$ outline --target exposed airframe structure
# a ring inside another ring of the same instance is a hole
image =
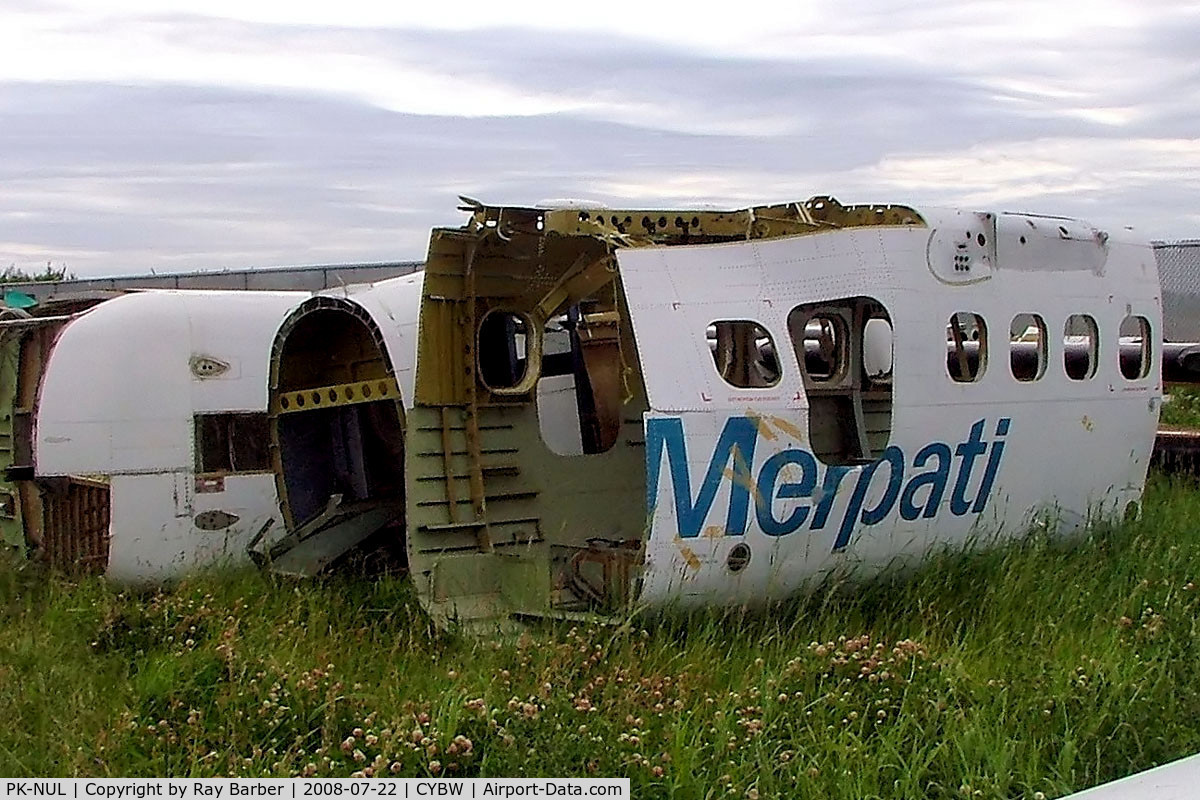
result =
[[[91,307],[112,297],[116,293],[94,292],[79,294],[23,309],[4,308],[0,327],[0,541],[8,548],[37,550],[45,560],[58,566],[88,569],[102,564],[106,557],[109,516],[107,485],[90,477],[73,475],[39,484],[34,482],[33,434],[40,380],[54,343],[63,327]]]
[[[283,570],[308,573],[381,528],[403,537],[421,602],[439,622],[520,616],[591,617],[637,604],[758,602],[779,598],[832,571],[873,570],[944,545],[1024,532],[1034,517],[1049,510],[1068,528],[1095,514],[1119,513],[1140,499],[1161,402],[1158,281],[1151,248],[1066,219],[917,209],[888,205],[843,206],[828,198],[730,212],[507,208],[470,204],[468,225],[433,230],[425,273],[308,300],[292,313],[276,337],[271,368],[271,429],[277,486],[289,537],[264,551]]]

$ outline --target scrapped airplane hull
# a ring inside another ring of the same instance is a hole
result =
[[[320,293],[150,291],[113,299],[77,316],[35,323],[36,336],[0,326],[0,378],[13,422],[0,497],[0,534],[49,557],[139,583],[166,580],[208,565],[254,562],[294,575],[317,575],[354,549],[384,544],[405,560],[421,602],[439,624],[533,616],[605,620],[643,606],[769,603],[832,576],[860,576],[917,562],[938,548],[984,546],[1042,524],[1063,532],[1098,518],[1130,513],[1142,495],[1162,399],[1162,376],[1187,380],[1197,359],[1186,345],[1163,357],[1160,289],[1151,247],[1068,219],[875,205],[849,206],[821,196],[808,201],[730,211],[497,208],[470,203],[466,226],[434,229],[423,273]]]
[[[1157,361],[1134,381],[1121,373],[1115,347],[1120,323],[1133,313],[1159,329],[1158,291],[1151,249],[1140,244],[1098,240],[1094,234],[1066,241],[1055,225],[1041,225],[1063,256],[1034,266],[1019,251],[1041,233],[1024,218],[1002,214],[993,226],[985,217],[925,214],[930,229],[837,231],[804,237],[693,248],[631,249],[617,253],[652,410],[646,413],[647,493],[652,518],[641,600],[647,604],[749,602],[786,597],[814,578],[837,572],[865,574],[916,559],[941,546],[981,545],[1027,532],[1038,521],[1070,531],[1090,519],[1124,512],[1142,493],[1157,424],[1161,390]],[[895,332],[889,443],[869,463],[829,465],[813,454],[811,408],[800,368],[787,363],[773,388],[735,388],[721,379],[696,331],[716,319],[754,319],[780,340],[788,338],[788,315],[794,308],[868,295],[888,309]],[[1093,376],[1073,381],[1062,368],[1063,349],[1051,347],[1043,377],[1022,383],[1009,371],[1008,337],[992,345],[992,361],[975,381],[957,383],[948,377],[943,347],[947,319],[967,310],[1006,332],[1014,314],[1033,314],[1050,321],[1087,313],[1106,334]],[[971,281],[947,285],[935,269],[939,261],[951,264],[960,247],[946,232],[970,229],[998,237],[999,254],[981,247]]]
[[[945,546],[982,545],[1044,522],[1062,530],[1126,510],[1141,497],[1161,400],[1160,299],[1152,251],[1073,220],[840,204],[827,197],[802,203],[724,212],[469,207],[473,219],[461,229],[434,229],[425,274],[299,307],[276,338],[272,370],[272,431],[281,504],[289,531],[352,538],[380,526],[403,543],[420,600],[438,622],[500,619],[508,616],[601,617],[644,605],[757,603],[782,598],[832,573],[870,574]]]
[[[266,416],[270,346],[281,319],[307,295],[302,293],[165,291],[129,294],[103,303],[64,327],[44,368],[36,407],[35,480],[42,487],[86,482],[105,494],[110,516],[104,527],[103,572],[119,581],[145,583],[165,580],[210,565],[249,563],[247,547],[253,539],[273,539],[284,534],[269,456]]]

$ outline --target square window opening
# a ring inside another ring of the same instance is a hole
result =
[[[203,414],[194,416],[194,431],[195,471],[200,474],[213,473],[227,474],[265,472],[271,469],[268,417],[266,413],[231,413],[227,414]]]
[[[548,321],[543,332],[543,350],[540,375],[536,387],[536,400],[540,434],[544,444],[555,454],[565,456],[588,455],[607,452],[614,447],[619,437],[625,400],[620,315],[607,307],[589,310],[588,303],[570,306],[566,313]]]
[[[777,352],[772,337],[761,324],[747,320],[717,321],[709,325],[706,330],[707,346],[713,358],[717,372],[726,383],[736,388],[768,388],[778,384],[781,373]]]

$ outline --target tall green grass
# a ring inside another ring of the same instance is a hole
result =
[[[292,775],[630,776],[636,798],[1053,797],[1200,751],[1200,590],[1200,491],[1157,477],[1149,487],[1142,519],[1062,543],[1039,535],[989,553],[944,555],[911,577],[834,590],[761,611],[639,617],[615,628],[536,623],[519,634],[483,638],[434,631],[403,580],[339,578],[299,584],[254,573],[198,577],[162,593],[133,594],[96,579],[72,582],[11,564],[0,571],[0,774],[21,776]]]
[[[1200,389],[1183,386],[1173,388],[1165,397],[1160,416],[1160,422],[1164,425],[1193,429],[1200,429]]]

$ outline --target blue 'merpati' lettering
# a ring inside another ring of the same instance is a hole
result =
[[[981,419],[972,425],[967,441],[959,444],[955,450],[956,455],[962,458],[957,479],[950,500],[950,510],[952,514],[961,516],[967,513],[971,508],[971,503],[966,499],[965,495],[971,476],[975,459],[987,449],[986,445],[981,442],[985,420]]]
[[[900,500],[900,514],[903,519],[911,521],[921,516],[932,519],[940,505],[949,479],[952,457],[950,447],[942,442],[929,443],[917,453],[913,461],[913,467],[923,467],[931,457],[938,456],[938,465],[936,469],[914,476],[905,488]],[[915,500],[917,491],[927,486],[931,488],[923,508],[916,507]]]
[[[880,460],[873,462],[862,469],[843,519],[833,546],[833,551],[837,552],[845,548],[861,513],[861,522],[867,525],[874,525],[886,517],[894,505],[901,489],[904,473],[904,454],[898,447],[888,446],[882,455]],[[888,463],[890,469],[889,482],[887,488],[874,509],[862,509],[871,482],[880,465]]]
[[[818,530],[824,528],[841,482],[845,475],[851,471],[851,467],[836,465],[827,467],[823,484],[820,491],[821,497],[810,526],[810,530]]]
[[[693,504],[682,422],[680,418],[652,418],[647,421],[646,436],[647,458],[647,509],[653,509],[657,501],[658,483],[662,454],[665,448],[674,494],[678,535],[684,539],[698,536],[713,504],[726,464],[732,461],[732,485],[724,535],[743,535],[746,528],[752,479],[750,474],[758,432],[756,422],[748,417],[733,417],[728,420],[717,443],[698,494]]]
[[[998,419],[992,443],[982,440],[986,421],[982,418],[971,425],[967,438],[954,447],[942,442],[932,442],[919,449],[909,466],[903,450],[894,444],[885,449],[877,461],[857,467],[834,465],[825,467],[823,478],[819,474],[821,466],[812,453],[793,447],[771,454],[760,467],[756,480],[751,474],[759,431],[757,421],[749,416],[727,418],[707,465],[697,493],[693,497],[685,433],[682,418],[652,417],[646,423],[647,472],[647,508],[653,511],[658,499],[664,452],[671,480],[678,537],[689,538],[699,536],[711,511],[723,478],[730,477],[729,501],[723,535],[744,536],[748,524],[751,492],[755,494],[755,516],[759,529],[767,536],[778,537],[793,533],[807,522],[810,532],[825,529],[844,478],[854,470],[858,474],[832,544],[834,553],[848,547],[857,525],[872,526],[885,520],[898,506],[901,519],[935,518],[947,489],[953,485],[948,508],[955,516],[982,512],[992,492],[1002,460],[1011,418]],[[877,472],[886,464],[888,468],[887,484],[874,507],[865,507]],[[968,498],[976,460],[987,453],[976,496]],[[776,516],[776,502],[782,500],[798,501],[788,509],[785,502],[782,518]],[[794,480],[785,475],[785,469],[794,466],[800,472]],[[951,471],[957,457],[959,471],[952,484]],[[908,467],[913,470],[931,467],[905,478]]]
[[[769,536],[781,536],[793,532],[803,524],[810,510],[808,505],[801,504],[796,506],[788,517],[781,521],[774,518],[773,503],[774,498],[789,499],[811,498],[816,484],[817,466],[815,458],[806,451],[790,449],[772,455],[764,464],[760,471],[757,486],[756,514],[760,529]],[[777,484],[781,472],[788,464],[801,467],[800,481]]]
[[[1004,449],[1005,443],[1000,437],[1006,436],[1010,425],[1010,418],[1002,418],[997,422],[996,433],[997,440],[993,442],[986,467],[984,477],[975,501],[971,509],[973,513],[980,513],[983,509],[990,494]]]

